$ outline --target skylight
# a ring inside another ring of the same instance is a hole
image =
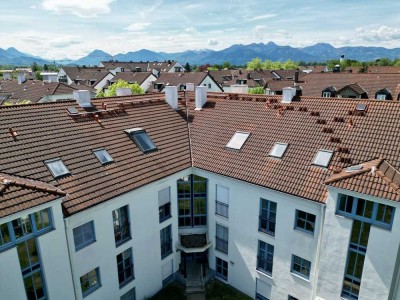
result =
[[[70,172],[64,164],[62,160],[60,159],[51,159],[53,160],[46,161],[44,162],[52,174],[54,178],[57,178],[70,174]]]
[[[113,162],[113,160],[111,156],[109,154],[105,149],[98,149],[93,151],[94,154],[100,162],[103,165],[108,163]]]
[[[363,169],[363,165],[356,165],[349,167],[346,169],[346,173],[349,173],[361,170]]]
[[[333,151],[325,150],[319,150],[315,158],[314,159],[313,164],[316,165],[324,167],[327,167],[333,155]]]
[[[282,158],[288,146],[288,144],[286,143],[275,143],[272,149],[269,154],[269,156],[275,157],[278,158]]]
[[[137,146],[141,149],[142,152],[146,153],[157,149],[156,145],[152,141],[149,136],[144,129],[140,128],[135,128],[133,129],[125,130],[133,140]]]
[[[227,144],[226,147],[231,149],[240,150],[248,138],[250,134],[251,133],[247,132],[236,131],[235,133]]]
[[[356,106],[356,110],[359,111],[366,111],[367,107],[367,105],[363,103],[358,103]]]

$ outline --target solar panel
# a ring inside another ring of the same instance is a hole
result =
[[[366,111],[367,107],[367,105],[363,103],[358,103],[356,106],[356,110],[359,111]]]

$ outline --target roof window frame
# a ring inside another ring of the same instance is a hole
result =
[[[146,154],[147,153],[153,152],[158,150],[158,148],[145,129],[141,128],[132,128],[134,129],[129,129],[125,130],[125,131],[134,142],[139,149],[144,153]],[[143,148],[143,146],[137,137],[138,136],[142,134],[146,134],[145,135],[147,139],[147,142],[150,142],[150,148],[148,149]]]
[[[240,151],[249,138],[251,134],[250,132],[243,131],[237,130],[232,136],[226,145],[225,148],[236,151]],[[233,141],[237,135],[247,135],[247,136],[241,144],[240,147],[234,147],[234,145],[232,145]]]
[[[52,159],[44,161],[44,163],[54,178],[57,179],[70,175],[72,174],[64,163],[61,158],[55,158],[53,159]],[[57,173],[56,170],[51,167],[52,164],[57,163],[55,162],[61,163],[62,168],[64,168],[66,172],[61,173]]]
[[[278,142],[276,142],[271,149],[271,150],[268,155],[270,157],[277,158],[281,159],[285,154],[289,145],[288,143]],[[284,150],[282,151],[281,155],[274,155],[272,154],[275,148],[278,148],[280,146],[285,146]]]
[[[317,153],[314,157],[312,164],[312,165],[324,168],[328,168],[329,165],[333,157],[334,153],[334,151],[325,149],[319,149]],[[316,160],[320,152],[329,153],[331,154],[328,160],[325,164],[316,163]]]
[[[106,149],[102,148],[96,148],[98,149],[93,149],[92,152],[98,160],[102,165],[106,165],[111,163],[115,161],[114,160],[111,155],[110,155]],[[106,154],[103,156],[107,157],[108,155],[109,160],[105,161],[102,160],[98,154],[98,153],[102,151]]]

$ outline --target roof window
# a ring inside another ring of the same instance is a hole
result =
[[[54,159],[50,160],[44,162],[52,174],[54,178],[58,178],[70,174],[70,172],[64,164],[62,160],[57,158],[58,159]]]
[[[282,158],[288,146],[288,144],[286,143],[275,143],[272,149],[269,154],[269,156],[275,157],[278,158]]]
[[[363,169],[363,165],[356,165],[349,167],[346,169],[346,173],[350,173],[361,170]]]
[[[131,129],[125,130],[133,140],[137,146],[141,149],[142,152],[146,153],[157,149],[156,145],[153,142],[145,130],[141,128],[135,128]]]
[[[235,133],[225,147],[236,150],[240,150],[248,138],[250,134],[251,133],[247,132],[236,131]]]
[[[313,164],[319,166],[323,167],[327,167],[333,155],[333,151],[325,150],[319,150],[317,154],[314,159]]]
[[[113,160],[111,156],[109,154],[105,149],[96,149],[98,150],[93,150],[94,155],[95,155],[100,162],[100,163],[104,165],[105,164],[113,162]]]
[[[358,103],[356,106],[356,111],[366,111],[367,109],[367,105],[363,103]]]

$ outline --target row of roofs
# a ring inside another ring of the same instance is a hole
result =
[[[0,108],[0,217],[47,202],[61,194],[66,194],[62,204],[65,216],[73,214],[190,167],[198,168],[239,180],[321,203],[326,201],[326,186],[330,185],[394,201],[400,201],[400,167],[398,126],[400,122],[398,103],[388,101],[295,97],[286,102],[279,96],[209,93],[202,109],[194,109],[199,105],[192,92],[180,92],[178,110],[172,109],[161,93],[136,96],[94,99],[90,108],[82,107],[73,101],[4,107]]]

